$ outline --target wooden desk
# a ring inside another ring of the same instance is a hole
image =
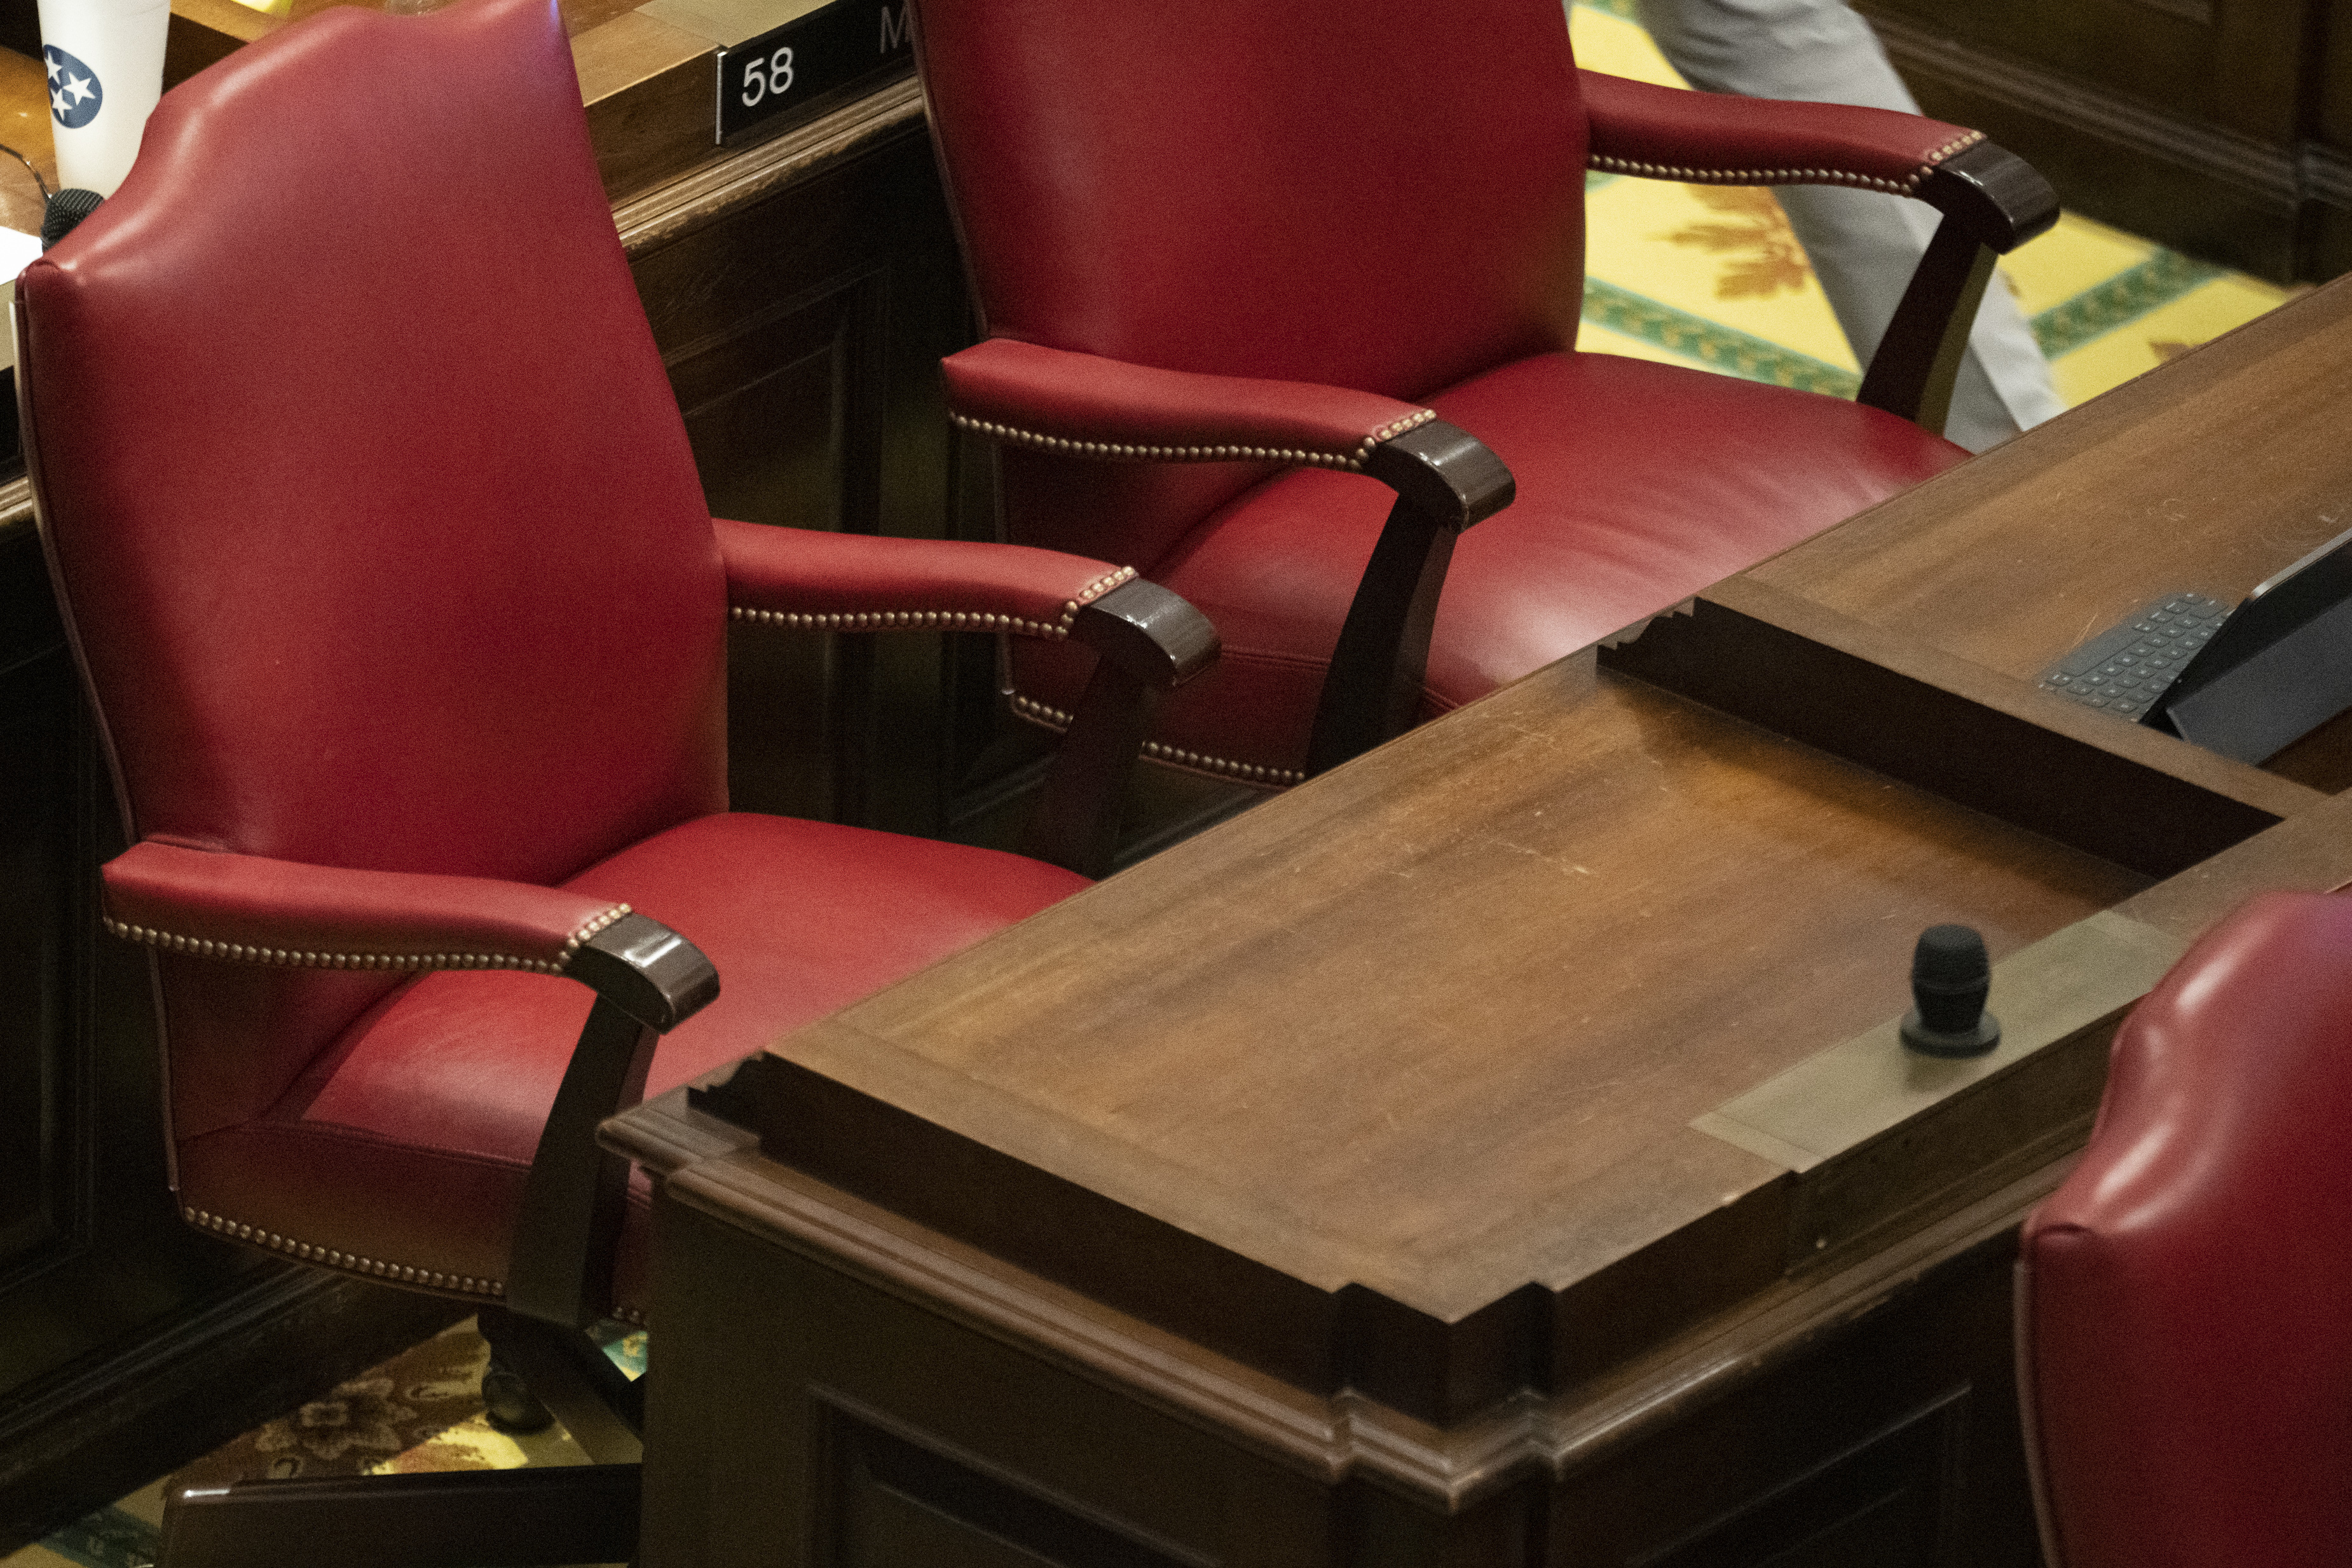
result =
[[[2342,390],[2352,376],[2352,288],[2334,287],[1704,595],[1614,649],[1567,661],[1270,803],[790,1039],[691,1103],[682,1091],[609,1124],[608,1140],[657,1172],[656,1355],[646,1469],[646,1568],[726,1563],[2027,1563],[2037,1560],[2010,1375],[2009,1269],[2015,1226],[2083,1139],[2115,1021],[2199,930],[2254,889],[2352,881],[2352,803],[2037,693],[2032,672],[2150,596],[2189,586],[2229,598],[2343,527],[2352,498]],[[1916,932],[1948,919],[1985,930],[2007,1040],[1979,1065],[1907,1059],[1892,1039]]]

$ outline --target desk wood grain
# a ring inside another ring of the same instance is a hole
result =
[[[1746,576],[2019,679],[2030,680],[2051,662],[2162,593],[2188,589],[2232,603],[2258,582],[2352,525],[2352,465],[2343,409],[2344,380],[2352,362],[2352,288],[2338,281],[2287,309],[2263,317],[2068,413],[2063,421],[2000,447],[1755,569]]]
[[[2038,1559],[2010,1371],[2012,1238],[2086,1132],[2112,1029],[2172,952],[2253,890],[2352,883],[2352,797],[2242,766],[2036,692],[2030,676],[2082,632],[2169,586],[2234,593],[2305,549],[2352,478],[2326,403],[2352,380],[2347,293],[2326,292],[1658,617],[1636,640],[1544,670],[788,1039],[737,1072],[608,1124],[607,1139],[658,1173],[656,1310],[666,1347],[646,1474],[647,1564],[895,1563],[919,1523],[950,1561],[1002,1563],[1004,1541],[1054,1562],[1720,1565],[2028,1563]],[[1955,918],[1984,929],[2010,989],[2014,1050],[1975,1068],[1924,1075],[1886,1062],[1916,929]],[[2234,465],[2268,505],[2210,474]]]
[[[804,1078],[773,1135],[802,1167],[1164,1322],[1310,1387],[1370,1375],[1359,1335],[1429,1340],[1390,1395],[1435,1418],[1516,1385],[1543,1329],[1514,1318],[1518,1291],[1566,1292],[1675,1233],[1689,1230],[1690,1267],[1720,1279],[1687,1295],[1699,1307],[1779,1274],[1785,1241],[1781,1168],[1688,1128],[1692,1117],[1903,1009],[1910,945],[1923,925],[1956,919],[1979,925],[1998,956],[2137,893],[2147,879],[1652,688],[1570,662],[1490,698],[1475,722],[1432,726],[781,1043],[781,1056],[864,1099],[829,1100]],[[915,1158],[912,1121],[941,1128],[1055,1180],[1013,1207],[930,1144]],[[1156,1242],[1108,1223],[1082,1194],[1152,1218]],[[1213,1291],[1211,1252],[1256,1264]],[[1352,1290],[1381,1299],[1360,1322],[1340,1304]]]

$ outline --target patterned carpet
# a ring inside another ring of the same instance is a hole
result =
[[[497,1469],[584,1463],[587,1458],[558,1427],[538,1435],[510,1436],[492,1429],[485,1418],[478,1388],[488,1349],[469,1320],[353,1378],[142,1490],[0,1562],[6,1568],[152,1568],[156,1557],[163,1496],[168,1486],[227,1484],[237,1480]],[[604,1338],[606,1354],[633,1378],[644,1373],[647,1335],[614,1324]]]
[[[1579,348],[1689,365],[1846,397],[1858,389],[1860,371],[1776,202],[1767,190],[1690,185],[1596,173],[1588,178],[1588,277]],[[2002,259],[2000,276],[2016,294],[2068,405],[2080,403],[2273,308],[2298,292],[2227,271],[2070,214],[2053,231]],[[1571,31],[1580,65],[1650,82],[1683,85],[1633,19],[1633,0],[1581,0],[1571,7]]]
[[[1849,397],[1860,382],[1857,368],[1779,207],[1767,191],[1673,184],[1598,174],[1589,180],[1590,242],[1581,348],[1703,368]],[[2000,274],[2020,298],[2066,402],[2077,404],[2279,305],[2294,292],[2200,262],[2071,214],[2052,232],[2005,258]],[[488,1352],[467,1323],[332,1390],[180,1472],[182,1482],[578,1462],[583,1458],[560,1432],[519,1440],[490,1430],[481,1415],[478,1379]],[[163,1485],[163,1480],[0,1563],[0,1568],[142,1568],[153,1561]],[[1633,17],[1633,0],[1579,0],[1570,12],[1580,61],[1619,75],[1679,84]],[[644,1370],[645,1334],[615,1338],[607,1353],[634,1374]]]

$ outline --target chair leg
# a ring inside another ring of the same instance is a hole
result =
[[[530,1389],[521,1375],[510,1368],[494,1353],[482,1375],[481,1391],[487,1420],[494,1429],[511,1434],[528,1434],[542,1431],[554,1423],[553,1413]]]
[[[159,1568],[515,1568],[634,1561],[637,1549],[640,1478],[635,1465],[598,1465],[564,1468],[244,1482],[228,1488],[186,1488],[167,1498]]]
[[[543,1403],[592,1459],[602,1464],[634,1464],[642,1453],[643,1390],[615,1367],[584,1332],[544,1322],[495,1307],[484,1307],[477,1320],[491,1349],[493,1364],[515,1374],[535,1401]]]

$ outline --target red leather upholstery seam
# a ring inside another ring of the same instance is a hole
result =
[[[370,1276],[500,1300],[506,1292],[502,1282],[388,1263],[299,1241],[189,1207],[183,1209],[184,1220],[195,1227],[257,1246],[277,1250],[305,1261]]]
[[[553,975],[562,974],[581,945],[633,910],[623,902],[586,923],[567,939],[558,957],[551,961],[502,954],[411,954],[291,950],[228,943],[175,934],[104,918],[105,928],[117,937],[205,957],[277,967],[404,971],[454,969],[517,969]]]
[[[1927,153],[1924,162],[1907,181],[1899,182],[1843,171],[1818,169],[1710,170],[1654,164],[1601,154],[1590,156],[1590,165],[1605,171],[1651,178],[1674,179],[1689,183],[1735,184],[1829,183],[1860,186],[1907,196],[1948,156],[1985,140],[1984,132],[1970,131]]]
[[[506,1294],[503,1282],[388,1263],[303,1242],[189,1207],[183,1207],[184,1219],[194,1227],[256,1246],[272,1249],[310,1263],[378,1279],[394,1280],[434,1289],[501,1301]],[[642,1311],[615,1302],[609,1305],[609,1316],[642,1327],[646,1320]]]
[[[1017,444],[1108,461],[1171,462],[1268,461],[1360,471],[1378,444],[1436,418],[1433,410],[1423,409],[1370,433],[1351,454],[1299,449],[1231,445],[1155,446],[1089,441],[1054,436],[977,418],[951,411],[950,418],[958,426]]]
[[[803,613],[730,606],[730,617],[736,620],[797,630],[866,632],[924,628],[1008,632],[1052,639],[1066,639],[1079,610],[1109,591],[1137,578],[1133,567],[1123,567],[1090,583],[1074,599],[1066,602],[1060,622],[1052,623],[986,612],[944,611]]]
[[[1302,771],[1253,765],[1189,751],[1148,740],[1143,743],[1144,754],[1165,764],[1202,773],[1270,787],[1288,787],[1303,782],[1307,776]],[[1009,694],[1012,707],[1018,716],[1057,732],[1066,732],[1074,720],[1074,716],[1013,692]]]

